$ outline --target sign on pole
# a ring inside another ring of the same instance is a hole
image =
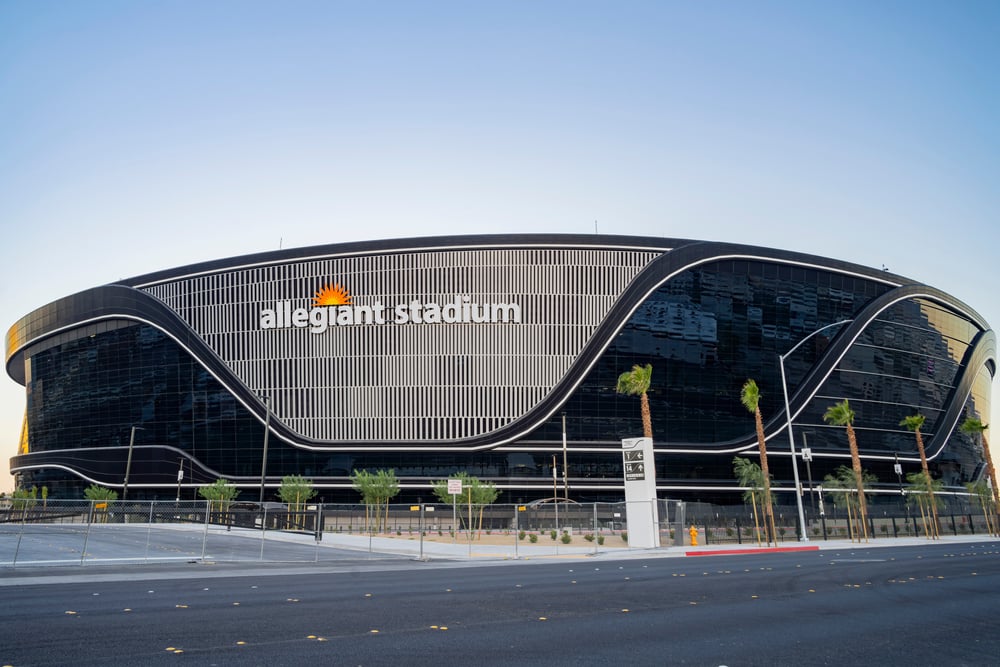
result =
[[[456,540],[457,530],[456,531],[457,515],[457,496],[462,493],[463,487],[461,479],[447,479],[448,493],[452,495],[453,519],[451,531],[453,538],[453,544]]]

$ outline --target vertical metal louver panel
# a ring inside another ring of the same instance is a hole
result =
[[[634,250],[512,248],[472,250],[464,249],[308,259],[180,279],[143,288],[173,309],[208,343],[253,392],[270,397],[274,417],[304,436],[322,441],[442,441],[480,436],[509,424],[538,404],[560,381],[624,289],[658,252]],[[308,321],[317,291],[336,285],[350,293],[353,314],[372,319],[382,305],[383,320],[394,320],[400,312],[409,316],[411,304],[468,307],[459,322],[361,324],[288,326],[287,315],[299,309]],[[515,304],[520,308],[520,323],[499,321],[503,308],[494,313],[490,305]],[[262,311],[281,311],[282,327],[262,328]]]

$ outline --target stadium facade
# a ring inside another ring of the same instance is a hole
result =
[[[779,355],[783,358],[796,441],[812,450],[810,476],[815,480],[850,461],[844,429],[826,424],[821,416],[833,403],[849,398],[864,466],[878,478],[874,491],[898,494],[897,459],[906,473],[919,471],[915,437],[898,423],[917,411],[927,417],[923,431],[932,474],[954,489],[985,476],[982,450],[957,427],[969,415],[987,421],[997,354],[994,332],[974,310],[948,294],[889,272],[794,252],[714,242],[601,235],[499,235],[378,241],[281,250],[166,270],[68,296],[26,315],[7,332],[6,372],[26,388],[26,410],[19,448],[10,465],[20,487],[47,486],[51,497],[78,497],[91,482],[121,490],[127,464],[129,498],[193,497],[197,486],[225,477],[255,500],[264,467],[268,499],[286,474],[310,477],[326,502],[355,501],[348,476],[355,470],[395,469],[406,500],[431,499],[430,484],[460,470],[497,484],[507,502],[552,497],[554,483],[577,500],[618,500],[623,494],[622,438],[642,435],[638,398],[615,394],[616,376],[637,364],[653,366],[650,396],[659,497],[740,502],[731,459],[757,450],[753,416],[739,403],[740,388],[748,377],[758,382],[775,488],[789,502],[794,487]]]

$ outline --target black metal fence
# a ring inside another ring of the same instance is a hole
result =
[[[540,503],[520,505],[421,504],[417,505],[307,504],[292,506],[279,503],[184,501],[74,501],[17,499],[0,504],[0,565],[193,560],[316,561],[335,558],[331,551],[319,549],[324,537],[345,536],[341,546],[360,536],[441,542],[486,543],[520,546],[602,549],[628,548],[628,515],[652,517],[654,508],[620,503]],[[724,506],[659,499],[655,506],[661,546],[702,545],[731,544],[753,545],[762,541],[762,519],[748,506]],[[868,504],[868,539],[925,536],[929,520],[902,498],[878,498]],[[938,513],[940,535],[988,535],[987,521],[981,509],[963,497],[945,496]],[[829,501],[822,510],[807,501],[802,508],[808,540],[847,539],[851,536],[846,511]],[[792,542],[800,540],[800,524],[797,505],[774,506],[777,540]]]

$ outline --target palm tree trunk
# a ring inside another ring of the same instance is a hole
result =
[[[760,410],[756,408],[755,413],[755,421],[764,487],[764,496],[763,501],[765,517],[765,522],[770,532],[770,536],[769,541],[774,543],[777,547],[777,537],[774,520],[773,509],[770,486],[770,479],[762,417]]]
[[[858,494],[858,508],[859,520],[861,524],[861,533],[867,543],[868,537],[866,521],[867,514],[862,472],[855,433],[851,424],[847,423],[846,425],[852,462],[852,467],[854,472]]]
[[[931,480],[922,437],[922,435],[918,427],[915,431],[917,442],[918,450],[921,460],[922,469],[925,479],[932,516],[934,531],[934,538],[939,538],[938,527],[938,517]]]
[[[996,510],[1000,508],[1000,490],[998,490],[998,484],[988,441],[984,432],[981,432],[981,441],[987,466],[987,470],[990,477],[993,497],[994,519],[994,527],[1000,529],[1000,524],[998,524]]]
[[[643,423],[644,437],[651,439],[653,437],[651,421],[651,415],[648,397],[644,391],[640,396],[642,421]]]
[[[918,499],[918,505],[921,515],[921,519],[925,534],[925,538],[931,539],[932,537],[928,524],[927,514],[925,511],[925,504],[923,500]]]
[[[852,509],[853,505],[848,490],[846,499],[847,521],[849,539],[853,542],[857,533],[857,527],[854,522]]]
[[[759,548],[761,545],[761,535],[757,509],[757,505],[755,497],[755,493],[751,489],[751,498],[754,518],[755,526],[755,532]]]

